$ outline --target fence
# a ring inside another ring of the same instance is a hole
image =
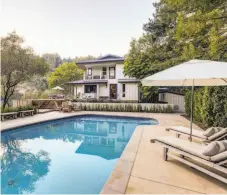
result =
[[[32,105],[32,100],[28,99],[30,100],[12,100],[12,107],[16,108],[17,107],[23,106]]]
[[[178,109],[179,112],[185,112],[185,106],[184,95],[171,93],[160,93],[159,96],[159,101],[167,102],[169,104],[173,104],[175,108],[176,111]]]

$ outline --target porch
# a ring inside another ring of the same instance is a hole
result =
[[[83,81],[83,84],[78,84],[72,85],[71,92],[71,93],[74,97],[74,99],[89,100],[100,100],[117,99],[117,84],[108,84],[108,83],[104,81],[105,82],[98,81],[100,82],[91,82],[91,81],[87,82]],[[91,80],[93,81],[95,80]]]

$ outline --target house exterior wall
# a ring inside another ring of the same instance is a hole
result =
[[[75,97],[80,94],[80,97],[82,93],[83,95],[84,91],[84,85],[81,84],[79,85],[74,86],[74,97]]]
[[[109,89],[108,85],[104,84],[100,84],[99,87],[99,96],[107,96],[105,97],[109,96]]]
[[[103,63],[105,64],[85,65],[86,69],[84,75],[84,80],[88,79],[87,74],[88,76],[88,68],[92,68],[92,76],[101,76],[102,74],[102,68],[106,66],[106,73],[107,77],[106,80],[108,80],[107,84],[98,84],[94,83],[90,85],[97,85],[97,93],[93,95],[98,98],[101,96],[104,97],[109,97],[110,95],[110,84],[116,84],[117,86],[117,100],[127,100],[138,101],[139,99],[138,87],[138,83],[125,83],[125,97],[122,97],[122,83],[118,83],[118,79],[129,79],[129,77],[128,76],[124,76],[123,71],[124,64],[123,63],[117,64],[119,63]],[[74,97],[76,97],[76,93],[81,95],[84,94],[84,84],[76,84],[74,88]],[[115,79],[109,79],[109,68],[111,67],[115,67]],[[95,79],[90,77],[89,77],[89,79]]]
[[[139,97],[138,93],[139,93],[138,89],[138,85],[137,83],[120,83],[118,84],[119,100],[132,100],[137,101],[139,100],[138,97],[139,99],[138,95]],[[122,86],[124,84],[125,84],[125,97],[123,97]]]

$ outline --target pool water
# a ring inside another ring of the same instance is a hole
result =
[[[44,194],[78,194],[82,193],[91,194],[95,194],[99,193],[107,180],[121,154],[128,142],[137,125],[154,125],[158,122],[150,119],[136,118],[96,116],[87,115],[76,117],[52,121],[16,129],[1,133],[1,192],[4,194],[33,193]]]

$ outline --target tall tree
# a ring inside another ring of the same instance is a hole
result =
[[[83,75],[83,70],[73,62],[69,62],[69,63],[66,62],[62,64],[52,72],[48,78],[48,82],[50,87],[53,87],[57,85],[63,85],[70,81],[82,79]]]
[[[10,98],[14,93],[15,89],[18,85],[20,83],[29,79],[34,75],[45,75],[49,69],[48,65],[43,58],[34,55],[32,49],[23,47],[21,46],[24,42],[23,38],[17,35],[16,32],[13,32],[2,38],[1,45],[1,81],[3,100],[3,110],[9,102]]]
[[[149,20],[144,26],[144,35],[137,40],[132,40],[130,47],[130,49],[125,61],[124,71],[126,75],[138,78],[143,78],[156,72],[175,65],[181,62],[194,58],[227,61],[227,51],[226,47],[227,41],[227,31],[226,24],[227,20],[226,13],[227,1],[223,0],[218,1],[204,0],[196,1],[198,0],[160,0],[160,2],[154,4],[156,11],[154,18]]]
[[[50,66],[50,70],[52,71],[59,66],[63,62],[59,54],[57,53],[46,53],[41,56],[46,60],[46,61],[49,65]]]

